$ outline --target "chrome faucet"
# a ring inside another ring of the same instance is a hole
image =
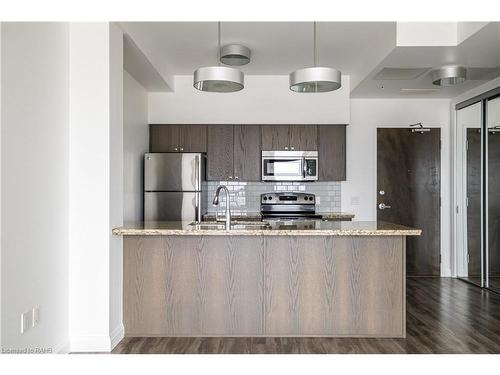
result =
[[[230,194],[226,186],[220,185],[217,189],[214,196],[212,204],[216,206],[219,204],[219,195],[221,190],[225,190],[226,200],[226,204],[225,223],[226,229],[230,229],[231,221],[230,200]],[[216,221],[217,219],[217,211],[216,213]]]

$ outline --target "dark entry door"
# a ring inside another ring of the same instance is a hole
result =
[[[440,129],[432,129],[424,133],[414,132],[407,128],[378,128],[377,133],[377,220],[410,226],[422,229],[422,236],[407,237],[407,275],[412,276],[440,276],[440,177],[441,173],[440,162]],[[386,208],[380,205],[385,204]]]

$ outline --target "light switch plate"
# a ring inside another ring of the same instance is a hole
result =
[[[31,328],[33,324],[33,321],[32,316],[33,318],[32,310],[30,310],[22,314],[21,315],[21,334],[23,334]]]
[[[358,196],[354,196],[352,197],[351,198],[351,205],[356,206],[360,204],[360,197]]]

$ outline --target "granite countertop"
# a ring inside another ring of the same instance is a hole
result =
[[[266,235],[310,235],[347,236],[416,236],[421,235],[422,230],[385,222],[363,222],[341,221],[292,221],[284,222],[276,221],[269,224],[252,221],[233,223],[231,230],[226,230],[223,223],[210,222],[200,225],[192,225],[192,222],[182,221],[158,222],[144,222],[130,223],[118,228],[113,229],[113,235],[229,235],[257,236]]]
[[[337,220],[342,219],[351,220],[356,216],[354,214],[342,212],[328,212],[326,213],[318,212],[319,215],[322,215],[323,220]],[[232,219],[236,221],[243,220],[261,220],[261,216],[260,212],[244,212],[240,213],[232,213]],[[203,216],[204,220],[215,220],[215,213],[208,213]]]

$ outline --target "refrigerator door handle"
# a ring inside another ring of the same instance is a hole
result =
[[[200,183],[200,176],[201,172],[200,167],[200,156],[196,154],[195,159],[195,187],[198,191],[195,196],[195,221],[197,222],[201,222],[201,216],[200,197],[200,192],[201,188]]]

